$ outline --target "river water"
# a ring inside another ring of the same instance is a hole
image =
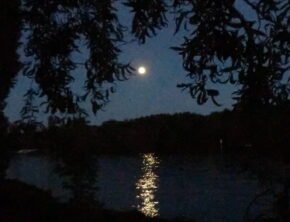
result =
[[[98,190],[96,193],[98,199],[103,204],[105,208],[119,210],[128,210],[137,209],[146,215],[151,217],[158,216],[166,218],[191,218],[200,221],[226,221],[237,222],[241,221],[248,205],[255,195],[263,190],[257,179],[250,177],[244,172],[240,172],[239,168],[225,160],[222,156],[208,157],[179,155],[159,156],[153,153],[132,156],[100,156],[98,159],[98,166],[95,170],[97,173],[97,184]],[[54,196],[65,200],[70,194],[62,185],[64,179],[57,174],[55,169],[56,163],[50,159],[43,156],[31,155],[18,155],[13,159],[7,172],[9,178],[15,178],[27,183],[32,184],[42,189],[50,190]]]

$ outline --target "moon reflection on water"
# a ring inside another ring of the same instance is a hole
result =
[[[153,153],[148,153],[150,154],[143,154],[142,170],[142,174],[140,178],[138,180],[136,184],[137,195],[136,197],[138,202],[137,209],[145,215],[149,217],[155,217],[159,215],[159,207],[158,209],[159,202],[155,199],[155,194],[158,188],[158,176],[156,173],[156,171],[160,163],[158,159]]]

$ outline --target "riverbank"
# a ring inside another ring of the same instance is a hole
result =
[[[41,190],[33,186],[14,180],[4,180],[0,182],[0,215],[1,221],[6,222],[59,222],[57,221],[66,222],[91,222],[96,221],[100,222],[127,221],[150,222],[181,222],[186,220],[166,220],[158,218],[149,218],[136,211],[124,212],[120,212],[109,210],[84,208],[75,206],[68,203],[61,203],[51,196],[49,192]]]

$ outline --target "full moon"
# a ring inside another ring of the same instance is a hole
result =
[[[140,66],[138,69],[138,73],[141,75],[147,74],[146,73],[146,68],[144,66]]]

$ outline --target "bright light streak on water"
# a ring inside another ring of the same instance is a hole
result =
[[[142,169],[142,174],[141,176],[138,180],[136,184],[137,196],[136,196],[138,204],[137,209],[147,216],[151,217],[155,217],[159,215],[159,207],[158,209],[159,202],[155,200],[155,195],[158,188],[158,176],[156,173],[159,164],[159,160],[158,159],[154,154],[150,153],[151,154],[144,154],[143,156]]]

